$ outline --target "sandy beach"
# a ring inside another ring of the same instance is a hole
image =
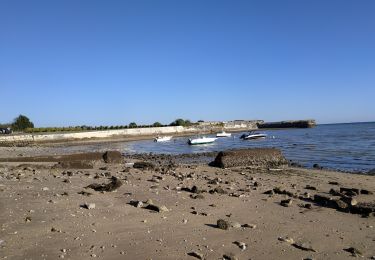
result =
[[[0,162],[0,259],[90,259],[94,258],[107,259],[351,259],[355,256],[363,256],[368,259],[375,255],[375,219],[371,214],[366,215],[339,209],[320,202],[318,194],[333,199],[339,198],[332,190],[351,198],[349,203],[373,207],[375,186],[374,176],[361,175],[290,167],[270,168],[246,166],[223,169],[200,163],[184,163],[174,158],[142,155],[122,159],[114,163],[106,163],[102,160],[90,161],[91,169],[69,169],[68,165],[57,167],[55,162]],[[342,194],[349,191],[341,188],[358,189],[358,194]],[[133,162],[147,162],[134,167]]]

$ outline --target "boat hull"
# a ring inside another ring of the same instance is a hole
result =
[[[199,138],[197,139],[189,139],[188,144],[193,145],[200,145],[213,143],[217,138]]]

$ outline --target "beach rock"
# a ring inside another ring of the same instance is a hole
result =
[[[98,191],[103,192],[103,191],[107,192],[111,192],[117,190],[122,184],[121,180],[120,180],[116,177],[112,176],[111,178],[111,182],[107,184],[103,183],[104,184],[100,184],[94,183],[87,186],[84,188],[90,188],[96,190],[94,191]]]
[[[228,230],[230,227],[230,225],[229,221],[223,220],[224,219],[221,219],[217,220],[217,228],[224,230]]]
[[[194,252],[189,252],[188,255],[196,258],[199,259],[203,260],[204,258],[203,254],[199,253],[200,252],[192,251]]]
[[[375,202],[369,203],[371,202],[366,203],[364,202],[360,202],[362,203],[357,203],[357,204],[351,207],[350,212],[356,214],[360,214],[365,217],[374,216],[375,212]]]
[[[375,168],[370,170],[367,172],[367,173],[371,175],[375,175]]]
[[[278,237],[278,239],[279,241],[286,242],[290,244],[294,244],[295,240],[294,242],[294,239],[287,236],[285,237]]]
[[[320,170],[324,168],[318,164],[314,164],[313,167],[315,169],[320,169]]]
[[[296,242],[291,245],[294,246],[296,248],[306,251],[317,252],[311,245],[310,243],[302,242]]]
[[[360,189],[354,188],[350,188],[340,187],[340,193],[342,193],[348,196],[355,196],[360,194]]]
[[[103,154],[103,159],[105,163],[122,163],[123,159],[122,154],[118,151],[108,151]]]
[[[227,151],[223,151],[218,154],[215,159],[210,165],[222,168],[226,168],[242,166],[251,166],[268,167],[272,167],[283,166],[288,165],[288,162],[282,154],[280,150],[273,148],[254,148],[250,149],[242,149]]]
[[[373,195],[373,192],[365,189],[361,189],[360,192],[360,194],[369,195]]]
[[[288,207],[292,205],[292,199],[285,199],[287,200],[282,200],[280,203],[281,206]]]
[[[236,244],[242,251],[246,250],[247,246],[246,243],[238,241],[235,241],[234,244]]]
[[[331,181],[329,182],[328,183],[328,184],[333,185],[339,185],[339,183],[335,181]]]
[[[224,254],[223,257],[224,260],[239,260],[239,258],[237,257],[232,253],[228,254]]]
[[[321,206],[330,206],[335,205],[332,203],[334,203],[332,198],[327,196],[317,194],[315,195],[314,196],[314,202],[320,205]]]
[[[167,207],[163,205],[159,206],[159,205],[150,204],[145,207],[145,208],[150,210],[155,211],[160,213],[161,212],[167,212],[168,210],[168,208]]]
[[[312,190],[317,190],[316,187],[308,185],[307,186],[306,184],[305,189]]]
[[[226,192],[222,187],[218,187],[214,188],[215,189],[209,191],[210,194],[215,194],[213,193],[222,194],[227,194],[227,190]]]
[[[343,250],[346,251],[352,254],[353,257],[363,257],[363,253],[361,251],[354,247],[350,247]]]
[[[91,210],[89,209],[95,209],[96,206],[95,203],[85,203],[80,206],[83,208]]]
[[[146,162],[142,161],[140,162],[136,162],[133,164],[133,168],[147,170],[151,170],[155,169],[155,165],[153,163],[149,162]]]

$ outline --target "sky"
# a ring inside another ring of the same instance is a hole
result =
[[[320,123],[375,121],[375,0],[305,0],[247,0],[243,1],[215,0],[118,0],[101,1],[91,0],[38,1],[1,0],[0,8],[0,123],[10,122],[21,113],[28,116],[37,127],[80,125],[124,125],[134,121],[140,124],[150,124],[156,121],[167,124],[178,118],[202,120],[262,119],[268,121],[311,118]]]

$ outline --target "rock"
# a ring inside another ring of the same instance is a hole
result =
[[[48,187],[44,187],[43,186],[42,191],[49,191],[49,188]]]
[[[246,250],[247,246],[244,242],[236,241],[233,243],[236,244],[242,251]]]
[[[286,242],[290,244],[294,244],[294,242],[293,238],[287,237],[288,236],[284,237],[279,237],[278,240],[284,242]]]
[[[254,224],[243,224],[242,227],[247,228],[255,229],[257,226]]]
[[[374,192],[365,189],[361,189],[360,192],[361,194],[368,195],[372,195],[373,193]]]
[[[145,208],[153,211],[160,212],[167,212],[168,210],[168,208],[166,206],[162,205],[160,206],[152,204],[150,204],[145,207]]]
[[[367,172],[367,173],[371,175],[375,175],[375,168],[370,170]]]
[[[328,184],[333,185],[339,185],[339,183],[335,181],[329,181]]]
[[[91,196],[92,194],[92,193],[84,191],[80,191],[79,193],[78,191],[78,194],[86,196]]]
[[[230,227],[230,225],[229,221],[223,220],[224,219],[221,219],[217,220],[217,228],[224,230],[228,230]]]
[[[308,185],[306,185],[305,189],[313,190],[317,190],[316,187]]]
[[[351,196],[355,196],[360,194],[360,190],[356,188],[350,188],[340,187],[340,193],[347,194],[345,195]]]
[[[237,257],[232,253],[228,254],[224,254],[223,257],[224,260],[239,260],[239,258]]]
[[[192,194],[189,196],[193,199],[204,199],[205,197],[201,194]]]
[[[312,244],[308,243],[296,242],[297,243],[293,243],[292,246],[294,246],[294,247],[305,251],[318,252],[310,245]]]
[[[32,217],[28,216],[25,218],[25,222],[31,222],[31,218]]]
[[[288,207],[292,205],[292,199],[285,199],[287,200],[283,200],[280,202],[280,206],[281,205],[285,207]]]
[[[192,251],[194,252],[189,252],[188,255],[196,258],[199,259],[203,260],[204,258],[203,254],[199,253],[200,252]]]
[[[90,210],[91,209],[95,209],[96,206],[95,203],[85,203],[80,206],[83,208],[85,208]]]
[[[332,198],[327,196],[317,194],[315,195],[314,196],[314,202],[322,206],[332,206],[333,200]]]
[[[375,202],[368,202],[370,203],[360,202],[362,203],[357,203],[357,204],[351,207],[350,212],[356,214],[361,214],[361,215],[366,217],[373,216],[375,212]]]
[[[315,169],[320,169],[320,170],[324,168],[318,164],[314,164],[313,167]]]
[[[344,201],[345,203],[351,206],[354,206],[358,204],[357,200],[353,199],[355,198],[347,197],[342,197],[340,200]]]
[[[135,203],[135,207],[139,208],[143,207],[143,202],[142,201],[138,201]]]
[[[123,158],[121,153],[118,151],[108,151],[103,154],[103,159],[105,163],[121,163],[123,162]]]
[[[353,257],[363,257],[363,253],[361,251],[354,247],[350,247],[346,249],[343,250],[346,251],[352,254]]]
[[[133,168],[147,170],[153,170],[155,167],[156,166],[152,163],[148,162],[135,162],[133,166]]]
[[[349,205],[340,199],[339,200],[335,200],[334,202],[336,205],[335,204],[337,210],[343,211],[345,212],[349,210]]]
[[[268,167],[276,167],[281,166],[288,165],[288,162],[282,154],[280,150],[273,148],[254,148],[250,149],[241,149],[221,152],[216,156],[215,160],[210,164],[213,166],[224,168],[236,167],[241,166],[258,166],[267,168]]]
[[[218,187],[214,188],[215,189],[209,191],[209,193],[214,194],[214,193],[221,194],[227,194],[227,190],[226,192],[222,187]]]
[[[109,192],[117,190],[122,184],[121,180],[120,180],[116,177],[112,176],[111,178],[111,182],[107,184],[99,184],[95,183],[91,184],[84,188],[90,188],[95,190],[96,191],[104,191]]]
[[[312,204],[308,203],[304,205],[304,208],[308,209],[312,209]]]

